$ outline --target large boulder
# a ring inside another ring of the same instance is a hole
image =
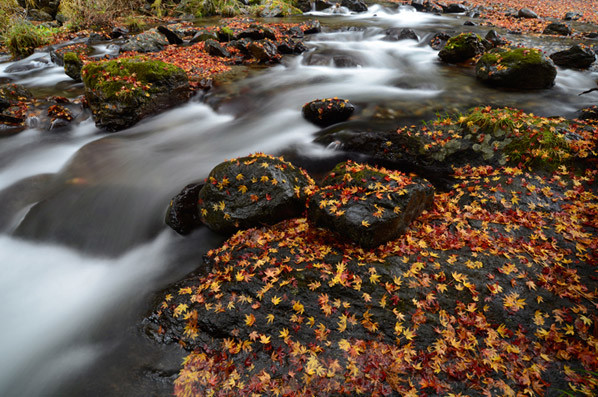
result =
[[[74,80],[78,82],[82,82],[81,75],[81,71],[83,67],[83,62],[79,56],[76,52],[68,52],[63,55],[64,70],[66,75],[70,77]]]
[[[239,230],[278,222],[282,220],[299,216],[305,208],[306,193],[314,183],[306,172],[281,159],[261,154],[256,154],[224,162],[215,167],[210,173],[206,183],[199,193],[198,200],[198,208],[202,222],[214,231],[222,233],[231,233]]]
[[[523,8],[519,10],[517,14],[517,17],[521,18],[530,19],[537,19],[538,17],[538,15],[533,11],[527,8]]]
[[[317,226],[329,229],[338,235],[355,242],[365,248],[372,248],[396,238],[406,230],[407,226],[433,203],[434,188],[430,183],[422,179],[409,177],[399,172],[391,172],[381,169],[351,162],[338,164],[325,179],[317,192],[309,200],[308,219]]]
[[[186,73],[178,67],[161,61],[146,61],[140,58],[128,58],[109,61],[89,63],[82,68],[82,77],[85,87],[85,96],[93,114],[96,125],[109,131],[116,131],[131,127],[143,118],[184,102],[189,99],[190,89]]]
[[[556,65],[563,67],[570,68],[584,69],[589,67],[596,59],[596,56],[593,50],[583,45],[578,44],[568,49],[551,54],[550,57]]]
[[[385,36],[382,40],[390,41],[413,40],[418,41],[419,39],[416,33],[411,29],[403,28],[405,29],[399,28],[390,28],[385,31]]]
[[[479,35],[472,33],[462,33],[449,39],[443,49],[438,54],[441,60],[448,63],[456,63],[463,62],[476,56],[483,54],[486,49],[483,39]]]
[[[556,68],[552,60],[545,55],[540,50],[531,48],[498,48],[485,53],[479,60],[476,65],[476,75],[479,80],[491,86],[521,89],[540,89],[552,87],[557,73]]]
[[[318,99],[305,104],[302,109],[302,113],[305,119],[319,126],[324,127],[345,121],[351,116],[354,110],[354,106],[346,99],[341,99],[334,97],[336,98]]]
[[[272,41],[268,39],[256,41],[250,43],[247,47],[247,49],[253,58],[259,61],[258,62],[263,64],[272,63],[276,63],[280,62],[281,56],[278,52],[278,48],[276,44]]]
[[[342,0],[341,5],[343,7],[345,7],[354,12],[364,12],[368,10],[366,3],[360,0]]]
[[[468,7],[462,4],[458,3],[452,3],[442,7],[444,13],[464,13],[468,11],[469,11]]]

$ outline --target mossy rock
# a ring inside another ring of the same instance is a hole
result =
[[[531,48],[498,48],[485,53],[480,59],[476,65],[476,75],[479,80],[491,86],[500,87],[522,89],[541,89],[553,87],[557,72],[556,67],[552,60],[539,50]]]
[[[82,82],[81,75],[81,71],[83,67],[83,63],[78,54],[74,52],[66,52],[63,58],[65,74],[70,77],[74,80],[78,82]]]
[[[300,216],[305,208],[306,192],[315,184],[306,172],[281,159],[261,154],[255,154],[250,156],[227,161],[220,164],[211,171],[204,187],[200,190],[198,198],[198,205],[201,221],[214,231],[222,233],[230,233],[243,229],[269,224],[273,224],[282,220]]]
[[[260,17],[268,18],[273,17],[285,17],[293,15],[301,15],[303,12],[298,8],[286,2],[282,1],[273,0],[271,1],[267,1],[262,5],[257,6],[257,10],[256,15]]]
[[[478,35],[473,33],[462,33],[462,34],[452,37],[448,40],[444,48],[438,53],[439,57],[443,62],[452,63],[456,63],[463,62],[476,56],[483,54],[487,47],[487,45],[483,39]]]
[[[143,118],[177,105],[186,101],[191,93],[186,73],[178,67],[161,61],[147,60],[140,58],[128,58],[109,61],[89,63],[82,68],[82,78],[85,85],[85,95],[93,114],[97,126],[110,131],[116,131],[131,127]]]

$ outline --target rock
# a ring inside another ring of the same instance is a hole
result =
[[[276,37],[275,33],[270,29],[266,27],[259,25],[251,25],[246,29],[242,30],[235,35],[237,39],[247,38],[254,41],[259,40],[265,39],[269,39],[275,41]]]
[[[205,30],[201,30],[197,32],[196,32],[189,42],[193,44],[196,43],[205,41],[210,40],[218,41],[218,36],[216,33]]]
[[[162,25],[157,27],[157,31],[164,35],[168,41],[169,44],[173,45],[178,45],[183,44],[183,41],[179,35],[174,32],[166,27]]]
[[[158,61],[144,61],[138,58],[120,59],[103,62],[95,62],[86,64],[82,70],[82,76],[85,87],[85,96],[93,114],[96,125],[109,131],[117,131],[130,127],[145,117],[159,112],[187,101],[190,91],[187,75],[183,70],[173,65]]]
[[[553,61],[544,54],[539,49],[523,48],[514,48],[508,49],[502,48],[498,48],[489,51],[482,56],[476,65],[476,76],[483,82],[491,86],[521,89],[536,89],[549,88],[553,86],[557,71]]]
[[[418,11],[421,12],[425,10],[425,0],[412,0],[411,5],[414,8]]]
[[[18,84],[14,84],[4,84],[0,85],[0,97],[4,102],[12,105],[17,103],[21,101],[25,101],[33,99],[33,95],[25,86]]]
[[[282,54],[299,54],[305,52],[307,49],[304,44],[300,41],[295,41],[289,38],[283,38],[279,43],[277,47],[278,52]]]
[[[469,11],[468,7],[462,4],[456,3],[452,3],[450,4],[442,7],[444,13],[464,13]]]
[[[231,56],[228,50],[222,46],[219,42],[209,39],[204,42],[205,46],[205,49],[209,55],[220,57],[228,58]]]
[[[452,37],[448,40],[444,48],[438,53],[439,57],[443,62],[452,63],[457,63],[465,61],[479,55],[483,54],[486,49],[481,37],[479,35],[472,33],[462,33],[462,34]]]
[[[360,63],[355,60],[354,57],[347,55],[335,55],[333,58],[333,63],[335,67],[340,68],[350,68],[359,67]]]
[[[50,62],[47,59],[38,57],[34,58],[29,57],[29,58],[24,59],[13,63],[4,70],[5,73],[16,73],[29,72],[35,70],[39,70],[47,68],[52,66]]]
[[[364,248],[373,248],[399,237],[411,222],[433,203],[434,188],[427,181],[417,178],[412,178],[397,172],[386,172],[385,170],[351,162],[338,164],[324,180],[318,191],[311,196],[308,205],[308,218],[315,226],[326,228],[341,236],[357,243]]]
[[[497,47],[501,46],[506,45],[510,42],[502,36],[497,32],[495,30],[491,30],[485,35],[485,40],[489,42],[493,47]]]
[[[362,60],[356,59],[353,55],[341,54],[335,55],[335,53],[311,53],[306,56],[304,63],[305,65],[314,66],[332,66],[340,68],[353,67],[357,67],[363,64]]]
[[[179,234],[186,235],[202,225],[198,209],[198,202],[199,192],[204,185],[203,183],[194,183],[188,185],[171,200],[165,218],[165,223]]]
[[[368,9],[366,3],[360,0],[342,0],[341,5],[343,7],[345,7],[354,12],[366,12]]]
[[[304,211],[306,198],[305,193],[313,183],[311,179],[305,172],[280,158],[276,158],[262,154],[255,154],[250,156],[231,160],[220,164],[211,171],[204,187],[200,190],[198,198],[198,206],[201,220],[212,230],[222,233],[232,233],[238,230],[275,223],[285,219],[297,217]]]
[[[428,44],[435,50],[441,50],[446,44],[446,43],[451,37],[448,33],[440,32],[442,33],[437,33],[430,39]]]
[[[301,28],[297,26],[293,26],[285,32],[283,33],[286,35],[292,38],[302,38],[304,37],[304,33],[301,29]]]
[[[249,39],[240,39],[238,40],[234,40],[230,42],[229,41],[229,46],[231,46],[234,48],[238,49],[244,57],[249,58],[251,57],[251,53],[249,51],[248,47],[251,42]]]
[[[309,0],[297,0],[296,2],[295,0],[295,5],[298,9],[304,13],[312,11],[312,2]]]
[[[125,28],[121,27],[114,27],[112,31],[109,34],[110,38],[115,39],[121,37],[123,37],[129,34],[129,30]]]
[[[571,20],[575,21],[578,20],[584,16],[580,13],[574,12],[567,12],[563,18],[563,20],[567,21],[571,21]]]
[[[314,2],[316,11],[322,11],[329,8],[334,6],[336,4],[325,0],[315,0]]]
[[[285,17],[293,15],[298,15],[302,14],[302,10],[288,3],[283,1],[273,0],[267,0],[265,3],[259,6],[259,11],[258,15],[263,18],[276,18]]]
[[[476,26],[476,24],[474,22],[470,21],[466,21],[464,24],[464,26]]]
[[[49,13],[42,10],[36,9],[31,9],[27,10],[27,19],[34,21],[48,22],[53,20],[54,18]]]
[[[164,49],[165,46],[169,44],[165,36],[160,33],[154,28],[132,37],[121,47],[121,52],[130,51],[135,51],[144,53],[151,52],[158,52]]]
[[[557,66],[569,68],[584,69],[588,68],[596,59],[596,55],[592,49],[582,45],[578,44],[566,50],[557,52],[550,55],[550,57]]]
[[[412,40],[418,41],[419,39],[416,33],[411,29],[390,28],[386,30],[384,40],[389,41]]]
[[[81,76],[81,72],[83,65],[83,63],[79,57],[76,52],[68,52],[64,54],[63,59],[65,74],[70,77],[74,80],[78,82],[82,82]]]
[[[571,35],[572,31],[570,27],[565,24],[561,23],[551,23],[546,27],[542,33],[542,34],[551,35],[557,35],[566,36]]]
[[[228,42],[237,39],[236,33],[231,28],[227,26],[224,26],[219,28],[217,32],[218,40],[218,41],[223,42]]]
[[[332,99],[318,99],[305,104],[302,109],[302,113],[305,119],[319,126],[324,127],[345,121],[351,116],[354,110],[354,106],[346,99],[330,98]]]
[[[278,53],[277,47],[275,43],[267,39],[264,40],[256,41],[249,44],[247,48],[251,55],[261,63],[278,63],[282,57]]]
[[[598,121],[598,107],[594,105],[590,107],[582,109],[579,113],[579,119],[584,120]]]
[[[527,8],[523,8],[519,10],[517,14],[517,17],[521,18],[534,19],[538,18],[538,15],[533,11]]]
[[[311,34],[320,33],[321,31],[321,25],[319,21],[317,20],[311,20],[303,24],[303,30],[304,34]]]
[[[585,33],[584,36],[591,39],[595,39],[598,38],[598,32],[587,32],[589,33]]]
[[[0,96],[0,112],[1,112],[7,108],[11,106],[11,103],[7,98]]]

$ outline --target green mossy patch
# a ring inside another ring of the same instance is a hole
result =
[[[483,40],[481,36],[473,33],[462,33],[458,35],[450,38],[447,42],[444,48],[450,50],[461,48],[472,38],[475,38],[481,41]]]

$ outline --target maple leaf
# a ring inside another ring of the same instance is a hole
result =
[[[369,222],[366,220],[362,220],[361,225],[367,228],[368,227],[370,226]]]
[[[279,337],[283,339],[287,339],[289,336],[289,330],[286,328],[282,328],[284,329],[280,331],[279,336]]]
[[[271,313],[266,316],[267,320],[267,323],[270,324],[274,321],[275,316]]]
[[[276,296],[276,295],[271,298],[271,301],[275,306],[279,304],[282,300],[282,298]]]
[[[271,339],[271,336],[267,336],[263,334],[261,334],[260,337],[260,343],[265,344],[269,344]]]
[[[519,294],[515,292],[512,292],[512,293],[504,297],[503,301],[503,305],[506,309],[511,310],[515,312],[521,309],[525,306],[525,299],[521,298],[519,298]]]
[[[250,327],[254,324],[256,319],[254,315],[252,314],[247,315],[246,313],[245,318],[245,324]]]

